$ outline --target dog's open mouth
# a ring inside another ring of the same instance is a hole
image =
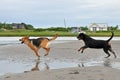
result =
[[[23,44],[25,42],[20,39],[18,40],[22,42],[20,43]]]
[[[23,42],[22,40],[21,44],[25,43]]]
[[[77,37],[78,40],[81,40],[79,39],[81,38]]]

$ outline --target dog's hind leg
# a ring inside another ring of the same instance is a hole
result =
[[[117,57],[115,53],[112,49],[113,48],[109,48],[109,51],[112,52],[115,58]]]
[[[109,54],[108,49],[103,49],[104,51],[108,56],[104,58],[108,58],[110,56],[110,52]]]
[[[43,56],[47,56],[50,50],[50,48],[43,48],[46,50],[46,54]]]

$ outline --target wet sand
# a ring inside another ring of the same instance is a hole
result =
[[[44,57],[44,55],[45,51],[43,49],[39,50],[39,51],[41,55],[41,59],[48,58],[51,60],[69,60],[74,62],[76,61],[81,63],[82,61],[83,63],[79,65],[76,67],[71,68],[53,69],[49,69],[49,66],[46,66],[46,70],[41,71],[35,66],[36,67],[30,70],[31,71],[26,71],[23,73],[10,74],[6,74],[2,76],[0,76],[0,80],[120,80],[120,75],[119,77],[120,71],[120,69],[117,69],[112,67],[111,68],[109,63],[112,62],[120,62],[120,41],[111,41],[112,46],[117,56],[116,60],[112,54],[111,55],[109,59],[106,59],[103,57],[107,56],[103,51],[102,49],[89,49],[89,48],[85,50],[83,54],[77,51],[80,47],[84,45],[85,44],[81,41],[70,41],[72,42],[64,43],[60,43],[52,44],[50,45],[51,49],[51,50],[48,56],[46,57]],[[25,45],[23,44],[19,44],[15,45],[7,45],[0,47],[0,60],[6,60],[15,61],[17,62],[21,61],[24,63],[30,62],[37,59],[37,58],[34,54],[34,52]],[[90,67],[85,66],[84,62],[86,61],[92,61],[97,61],[101,60],[103,61],[105,66],[88,66]],[[111,61],[110,62],[106,62],[109,61]],[[119,64],[118,67],[120,66]],[[35,69],[36,71],[33,70]]]

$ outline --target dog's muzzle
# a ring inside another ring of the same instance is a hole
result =
[[[21,44],[25,43],[20,39],[18,40],[21,41]]]
[[[78,40],[81,40],[79,39],[81,38],[77,37]]]

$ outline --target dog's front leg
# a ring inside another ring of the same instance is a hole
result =
[[[39,56],[38,50],[33,50],[38,58],[39,61],[40,59],[40,54]]]
[[[85,48],[86,50],[87,46],[84,46],[80,48],[78,51],[81,51],[82,54]],[[81,50],[82,50],[82,51]]]
[[[80,49],[77,50],[80,51],[82,50],[82,46]]]

